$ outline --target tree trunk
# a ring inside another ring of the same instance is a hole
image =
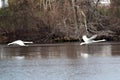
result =
[[[75,34],[79,33],[78,32],[79,27],[78,22],[78,17],[77,12],[77,8],[76,4],[77,0],[72,0],[72,4],[73,8],[74,16],[75,27],[76,29]]]

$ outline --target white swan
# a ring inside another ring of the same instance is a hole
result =
[[[98,35],[93,35],[93,36],[89,38],[88,39],[86,35],[83,35],[82,38],[84,42],[80,43],[80,45],[87,44],[96,43],[94,42],[98,42],[107,41],[105,39],[99,40],[94,40],[97,36]]]
[[[15,40],[17,41],[14,41],[8,44],[8,47],[10,45],[14,45],[23,46],[27,46],[26,43],[32,43],[34,42],[30,42],[19,40]]]

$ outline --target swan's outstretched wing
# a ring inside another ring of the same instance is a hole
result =
[[[82,38],[84,42],[88,41],[89,40],[86,35],[83,35]]]
[[[8,45],[12,45],[17,43],[19,41],[14,41],[10,43],[8,43]]]
[[[97,36],[98,35],[93,35],[93,36],[89,38],[85,35],[83,35],[82,38],[85,42],[88,41],[90,41],[96,38]]]
[[[96,38],[97,36],[98,35],[94,35],[91,37],[87,39],[92,40]]]
[[[25,45],[22,40],[18,40],[14,41],[8,44],[9,45],[14,45],[25,46]]]

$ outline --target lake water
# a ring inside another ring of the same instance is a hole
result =
[[[71,43],[53,44],[37,45],[37,44],[24,47],[9,47],[5,45],[1,45],[0,48],[0,80],[120,80],[120,44],[118,43],[108,43],[104,42],[106,43],[97,43],[89,45],[84,45],[80,46],[79,43]]]

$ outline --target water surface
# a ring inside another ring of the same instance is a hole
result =
[[[60,44],[56,44],[36,45],[32,45],[28,47],[9,47],[5,45],[1,45],[0,48],[0,80],[120,80],[120,44],[118,43],[99,43],[88,45],[84,45],[80,46],[79,43],[64,43]]]

